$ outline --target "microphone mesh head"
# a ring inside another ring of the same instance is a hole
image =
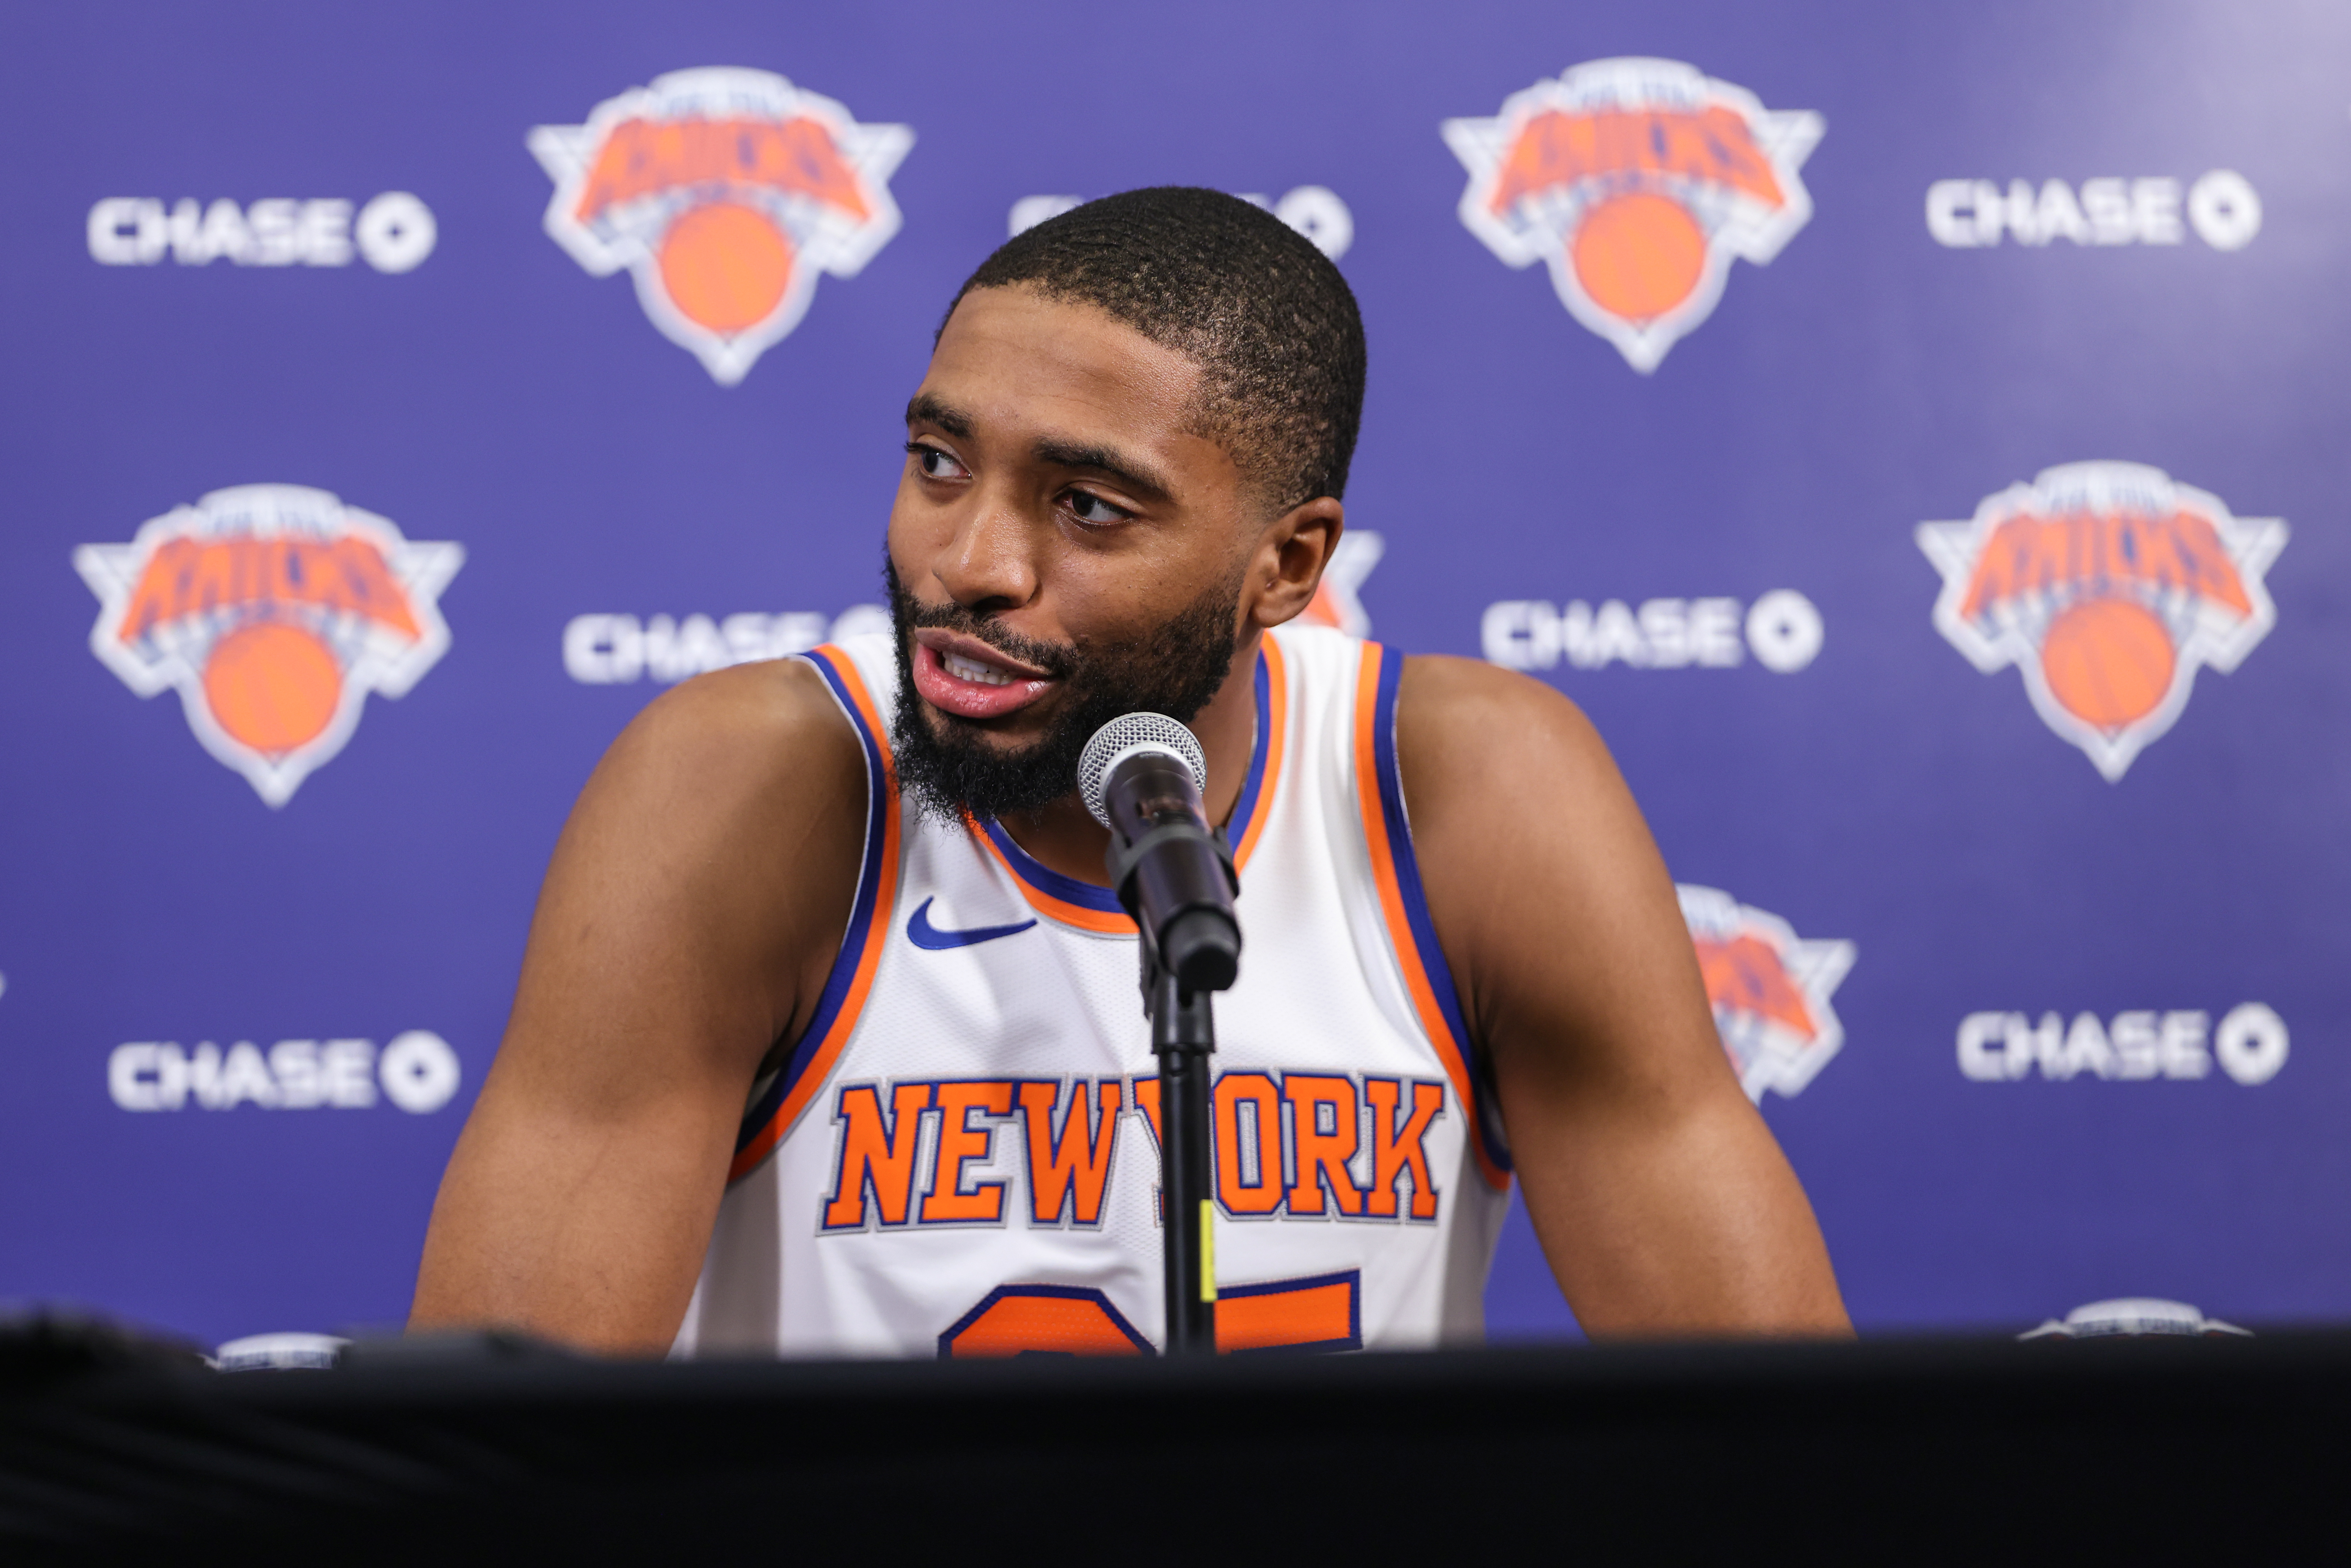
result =
[[[1186,726],[1164,715],[1140,711],[1114,719],[1097,731],[1084,748],[1078,768],[1079,785],[1086,808],[1105,827],[1112,826],[1105,798],[1107,779],[1115,764],[1133,750],[1144,749],[1161,750],[1180,758],[1191,773],[1196,788],[1205,793],[1206,777],[1205,758],[1196,737]]]

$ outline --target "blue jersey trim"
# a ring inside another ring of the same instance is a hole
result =
[[[1046,867],[1027,853],[994,819],[985,819],[980,824],[1016,874],[1036,890],[1081,907],[1110,914],[1124,913],[1113,890],[1073,879]]]
[[[1254,669],[1255,721],[1251,761],[1245,782],[1231,816],[1228,841],[1237,847],[1243,842],[1256,819],[1271,749],[1270,722],[1271,704],[1270,664],[1261,650]]]
[[[1460,1010],[1457,989],[1428,911],[1404,802],[1395,741],[1396,699],[1405,659],[1390,651],[1381,660],[1373,723],[1373,737],[1379,792],[1396,879],[1411,936],[1442,1016],[1468,1067],[1475,1103],[1472,1108],[1479,1136],[1495,1166],[1507,1173],[1512,1166],[1484,1053],[1475,1048]]]
[[[868,946],[883,939],[887,923],[874,921],[874,904],[883,867],[887,813],[895,810],[895,794],[880,738],[871,731],[830,651],[820,648],[799,655],[821,674],[860,740],[866,758],[869,797],[863,855],[855,898],[843,942],[829,972],[816,1009],[781,1071],[745,1116],[735,1144],[738,1153],[766,1126],[805,1072],[816,1051],[828,1035],[842,1006]]]
[[[1021,848],[994,819],[984,819],[979,824],[1016,874],[1039,892],[1090,910],[1120,915],[1124,913],[1113,890],[1069,877],[1042,865]],[[1251,764],[1231,818],[1236,829],[1228,834],[1230,841],[1238,843],[1258,812],[1270,749],[1270,692],[1269,666],[1261,652],[1254,672],[1256,715]]]

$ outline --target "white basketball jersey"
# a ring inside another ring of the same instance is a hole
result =
[[[1041,1352],[1152,1354],[1164,1337],[1155,1066],[1139,992],[1136,932],[1110,891],[1043,868],[993,821],[944,825],[899,799],[888,747],[897,681],[893,640],[879,633],[810,653],[864,745],[871,789],[864,860],[849,930],[813,1019],[782,1070],[756,1087],[703,1272],[676,1352],[948,1357]],[[1423,900],[1395,761],[1396,653],[1323,629],[1281,629],[1266,638],[1255,675],[1257,727],[1251,768],[1228,828],[1240,875],[1241,975],[1217,1002],[1212,1104],[1217,1339],[1221,1351],[1415,1347],[1480,1338],[1483,1287],[1508,1198],[1508,1162]]]

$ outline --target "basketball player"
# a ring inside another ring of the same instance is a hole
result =
[[[1134,932],[1102,881],[1106,836],[1074,793],[1079,751],[1115,715],[1156,709],[1191,725],[1207,758],[1207,805],[1239,863],[1242,974],[1217,1007],[1215,1261],[1219,1347],[1401,1347],[1471,1341],[1513,1174],[1567,1302],[1593,1334],[1841,1333],[1847,1326],[1823,1241],[1800,1186],[1726,1062],[1667,872],[1604,747],[1573,706],[1545,685],[1471,661],[1414,657],[1299,623],[1337,542],[1366,368],[1356,304],[1333,265],[1272,216],[1217,193],[1157,188],[1086,204],[1010,240],[964,285],[908,408],[906,457],[886,539],[894,632],[698,678],[652,703],[602,760],[563,832],[536,914],[511,1024],[438,1195],[413,1312],[415,1325],[506,1324],[603,1352],[902,1355],[1149,1350],[1162,1333],[1155,1067],[1139,999]],[[1462,507],[1557,508],[1568,485],[1557,452],[1453,453]]]

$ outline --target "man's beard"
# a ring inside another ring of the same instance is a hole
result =
[[[1104,723],[1134,711],[1156,711],[1187,724],[1215,696],[1230,673],[1242,574],[1211,589],[1146,635],[1116,646],[1070,646],[1028,639],[955,603],[921,606],[904,589],[885,559],[885,575],[897,643],[899,694],[892,737],[898,781],[927,814],[954,824],[967,810],[982,820],[1036,811],[1076,789],[1078,764],[1087,742]],[[1060,711],[1044,735],[1012,751],[993,747],[980,725],[931,709],[918,695],[912,673],[912,632],[916,627],[943,628],[972,636],[1061,680]]]

